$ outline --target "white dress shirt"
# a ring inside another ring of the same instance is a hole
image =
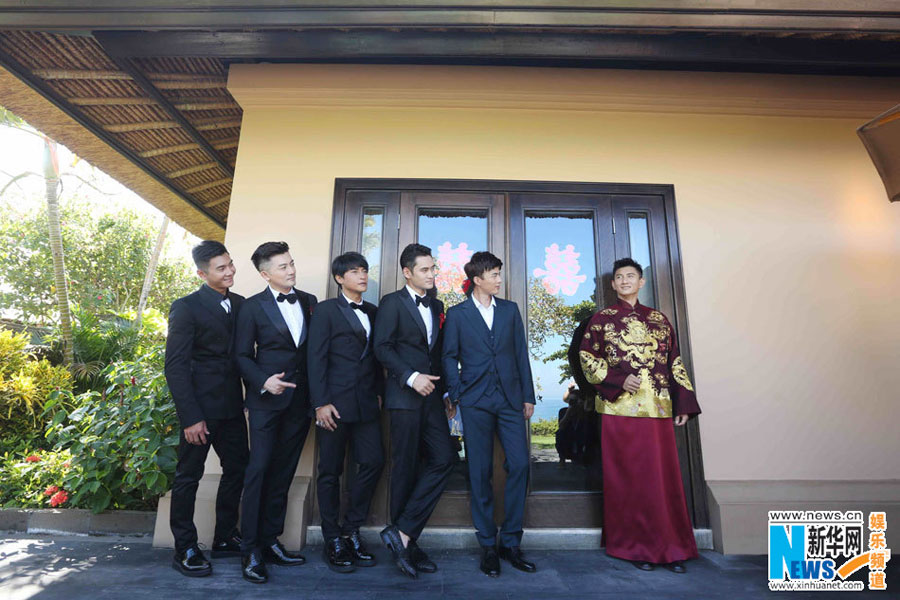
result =
[[[490,305],[486,307],[472,295],[471,300],[475,305],[489,330],[492,330],[494,315],[494,310],[496,306],[496,302],[493,296],[491,298]]]
[[[300,337],[302,331],[304,319],[299,299],[299,295],[296,302],[292,304],[287,301],[278,302],[277,298],[280,292],[270,287],[269,288],[275,299],[278,307],[291,333],[295,346],[299,345]],[[296,293],[293,289],[290,293]]]
[[[231,303],[230,298],[225,297],[220,303],[220,304],[225,311],[226,313],[230,314],[231,312]]]
[[[356,316],[359,320],[365,330],[367,341],[371,334],[371,326],[370,321],[368,316],[363,310],[350,309]],[[344,299],[349,303],[354,302],[350,299],[342,292]],[[362,299],[361,301],[357,304],[362,304]]]
[[[433,332],[433,322],[431,309],[422,304],[417,304],[416,306],[425,324],[427,341],[430,348]],[[406,289],[411,296],[415,304],[417,298],[423,298],[426,296],[420,296],[407,284]],[[412,388],[414,380],[420,373],[416,371],[407,379],[406,383],[408,387]]]

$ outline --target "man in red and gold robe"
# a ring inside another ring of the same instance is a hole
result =
[[[612,285],[618,296],[618,303],[594,313],[581,340],[579,356],[584,376],[597,392],[596,409],[601,415],[601,441],[604,499],[603,543],[608,555],[632,561],[641,570],[651,570],[659,563],[678,573],[686,572],[683,561],[699,556],[687,510],[672,424],[680,426],[701,412],[677,346],[675,331],[663,313],[638,303],[638,293],[644,283],[642,266],[629,258],[615,262]]]

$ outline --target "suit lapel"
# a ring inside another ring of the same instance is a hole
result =
[[[501,308],[504,305],[500,302],[496,302],[494,309],[493,330],[493,339],[495,344],[498,343],[501,338],[501,332],[506,325],[508,318],[508,314],[505,307]]]
[[[208,310],[215,321],[227,327],[228,325],[228,314],[221,305],[222,297],[216,292],[204,284],[198,291],[198,294],[201,304]]]
[[[264,311],[278,331],[289,341],[291,345],[296,347],[292,336],[288,326],[277,305],[277,303],[269,288],[267,286],[260,303]]]
[[[432,350],[437,342],[440,325],[439,317],[439,313],[437,313],[437,302],[433,297],[430,306],[430,311],[432,322],[432,339],[428,349]]]
[[[487,326],[478,309],[474,304],[475,300],[471,299],[464,301],[463,306],[464,310],[479,338],[490,348],[491,344],[489,340],[490,335],[490,331]],[[495,315],[495,325],[496,323],[496,313]]]
[[[309,324],[311,317],[309,303],[306,294],[294,288],[291,289],[297,294],[299,301],[303,317],[303,321],[297,347],[301,346],[306,340]]]
[[[348,323],[356,336],[363,345],[364,349],[362,354],[365,355],[368,346],[366,333],[364,328],[358,317],[354,314],[354,310],[349,305],[343,294],[339,294],[337,300],[337,304],[341,313]],[[370,325],[372,320],[370,316]]]
[[[420,330],[423,337],[427,345],[429,341],[425,324],[411,295],[405,287],[399,291],[401,294],[401,301],[410,313]]]

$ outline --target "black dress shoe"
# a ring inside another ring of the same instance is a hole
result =
[[[391,525],[384,528],[380,534],[382,540],[386,547],[392,552],[396,565],[403,574],[414,579],[417,577],[417,572],[411,561],[409,548],[403,546],[402,540],[399,531],[396,526]]]
[[[252,583],[262,584],[268,582],[268,572],[260,551],[254,550],[250,554],[242,556],[242,575],[244,579]]]
[[[418,572],[433,573],[437,572],[437,566],[417,544],[414,540],[410,539],[407,546],[410,553],[410,558],[413,565]]]
[[[211,556],[214,558],[232,557],[241,556],[241,539],[239,531],[235,530],[225,538],[219,539],[214,542],[211,549]]]
[[[523,552],[519,546],[507,547],[500,546],[498,549],[499,556],[510,563],[515,568],[525,572],[532,573],[536,571],[536,565],[533,563],[525,559]]]
[[[681,574],[686,573],[686,568],[683,561],[675,561],[664,565],[667,569],[675,573]]]
[[[372,567],[376,565],[376,557],[368,551],[358,529],[351,532],[348,536],[343,536],[343,541],[352,556],[354,565],[361,567]]]
[[[276,540],[272,545],[263,549],[262,553],[266,562],[276,564],[282,566],[297,566],[305,564],[306,560],[300,553],[286,550],[282,544]]]
[[[339,573],[349,573],[355,570],[353,555],[349,547],[344,538],[336,537],[325,541],[323,552],[323,558],[328,567],[332,570]]]
[[[172,565],[174,569],[187,576],[192,577],[203,577],[211,575],[213,568],[196,544],[183,551],[175,554]]]
[[[498,577],[500,574],[500,563],[497,551],[493,546],[485,546],[483,549],[483,554],[480,566],[481,571],[491,577]]]
[[[645,571],[652,571],[656,568],[654,564],[646,561],[631,561],[634,566],[639,569]]]

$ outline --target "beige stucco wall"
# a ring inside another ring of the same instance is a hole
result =
[[[703,412],[700,425],[707,480],[900,480],[900,436],[896,435],[900,337],[900,205],[891,205],[854,129],[900,99],[900,81],[780,76],[483,68],[266,65],[234,65],[228,88],[245,109],[226,242],[239,267],[236,291],[251,294],[263,287],[248,258],[258,242],[283,239],[293,247],[301,287],[322,297],[327,280],[334,185],[336,177],[445,178],[666,183],[675,187],[696,385]]]

